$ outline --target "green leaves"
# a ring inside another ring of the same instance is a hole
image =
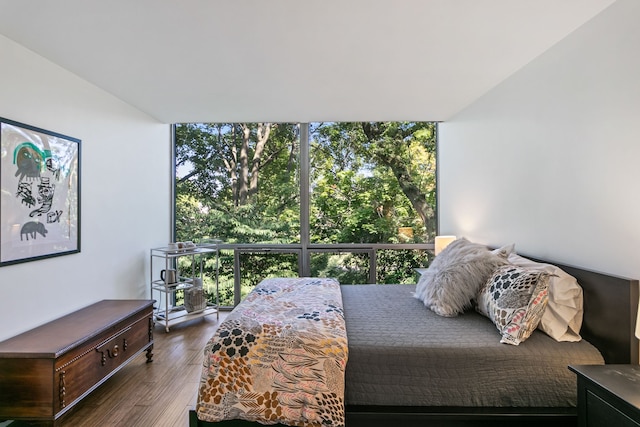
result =
[[[416,241],[431,241],[435,235],[435,134],[435,124],[415,122],[360,122],[356,123],[326,123],[315,126],[311,136],[312,194],[312,241],[327,243],[396,243],[398,238],[397,228],[401,226],[414,226]]]
[[[315,243],[370,243],[427,242],[433,240],[436,230],[435,210],[436,194],[436,124],[425,122],[332,122],[309,124],[310,163],[310,242]],[[193,240],[202,237],[218,238],[230,243],[300,243],[300,161],[299,125],[287,123],[209,123],[205,124],[180,124],[176,126],[176,161],[177,169],[176,198],[177,240]],[[352,271],[356,278],[363,273],[360,255],[320,261],[330,271]],[[379,269],[398,281],[412,273],[400,268],[394,270],[378,261]],[[388,258],[393,263],[420,265],[420,255],[414,253],[414,259]],[[277,271],[297,271],[297,260],[285,260]],[[399,227],[410,227],[414,237],[400,236]],[[255,265],[257,274],[272,271],[264,263]]]

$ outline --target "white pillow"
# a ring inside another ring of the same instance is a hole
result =
[[[547,306],[538,328],[553,338],[558,341],[565,341],[576,342],[581,340],[580,331],[583,318],[583,291],[575,278],[556,266],[549,264],[539,263],[513,253],[508,256],[508,261],[513,264],[524,268],[547,272],[552,275],[549,284],[549,297]]]
[[[433,260],[428,268],[421,276],[416,287],[415,297],[420,300],[430,309],[440,316],[452,317],[462,313],[467,309],[473,307],[473,302],[479,290],[486,282],[497,267],[508,263],[506,257],[497,255],[483,245],[471,242],[464,238],[459,238],[450,244]]]

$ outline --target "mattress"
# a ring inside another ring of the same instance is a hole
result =
[[[349,351],[345,375],[345,405],[471,407],[575,407],[577,402],[576,377],[568,368],[569,364],[603,364],[604,360],[598,350],[585,340],[576,343],[556,341],[537,329],[529,339],[517,346],[500,343],[500,334],[490,320],[473,311],[451,318],[438,316],[413,297],[416,285],[341,285]]]

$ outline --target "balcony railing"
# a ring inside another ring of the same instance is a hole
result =
[[[341,284],[378,283],[381,277],[383,283],[415,283],[415,275],[414,268],[426,267],[433,257],[434,244],[430,243],[407,243],[405,244],[311,244],[307,245],[297,244],[220,244],[221,258],[220,284],[222,305],[230,308],[238,304],[247,292],[263,278],[278,276],[317,276],[321,274],[317,265],[323,255],[332,256],[332,263],[348,260],[357,265],[333,265],[331,278],[343,274]],[[272,261],[277,258],[288,268],[279,272],[277,262]],[[400,262],[392,260],[393,265],[388,265],[387,258],[402,258]],[[401,256],[400,250],[412,255]],[[355,261],[352,255],[360,255]],[[233,295],[230,297],[231,286]],[[257,268],[262,270],[250,271]]]

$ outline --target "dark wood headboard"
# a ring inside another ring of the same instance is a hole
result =
[[[584,301],[584,315],[581,336],[599,349],[607,364],[639,364],[639,342],[635,335],[635,326],[638,309],[639,293],[639,280],[624,278],[542,260],[541,262],[545,262],[553,264],[575,277],[583,289]]]

